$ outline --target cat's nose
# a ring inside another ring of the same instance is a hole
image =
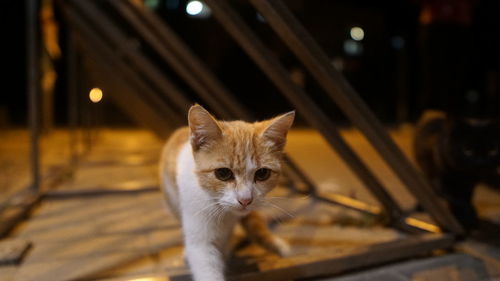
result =
[[[246,207],[252,203],[253,199],[252,197],[247,197],[249,198],[242,198],[238,199],[238,202],[244,207]]]

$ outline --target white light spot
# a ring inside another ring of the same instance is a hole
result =
[[[360,27],[352,27],[350,31],[350,35],[352,39],[356,41],[360,41],[364,39],[364,30]]]
[[[206,6],[203,2],[196,0],[192,0],[187,3],[186,8],[186,13],[189,15],[194,17],[205,18],[209,17],[211,13],[211,11],[208,6]]]

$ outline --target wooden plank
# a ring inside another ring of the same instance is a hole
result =
[[[50,191],[44,194],[44,199],[49,200],[55,200],[80,198],[91,197],[111,196],[122,195],[128,196],[146,192],[157,192],[160,188],[157,186],[140,186],[132,188],[124,188],[104,186],[100,186],[90,189],[78,189],[64,190]]]
[[[285,258],[274,259],[270,261],[265,259],[259,261],[254,265],[246,265],[246,272],[230,274],[228,279],[232,281],[279,281],[292,280],[317,277],[329,275],[336,275],[360,268],[371,267],[396,261],[418,255],[428,254],[430,252],[437,249],[445,249],[450,247],[454,244],[454,239],[451,235],[445,234],[424,234],[405,239],[361,247],[346,253],[317,253],[310,255],[304,255]],[[191,280],[187,268],[183,268],[185,269],[169,275],[170,280]]]
[[[16,264],[20,262],[23,257],[31,246],[31,242],[25,240],[19,239],[7,239],[3,240],[0,240],[0,265]]]
[[[40,200],[40,196],[31,189],[27,189],[26,191],[15,197],[11,199],[6,203],[8,205],[0,207],[0,238],[6,236],[14,229],[16,225],[27,217],[30,213],[32,209]]]
[[[402,259],[421,254],[426,254],[433,250],[447,248],[453,246],[454,240],[451,235],[431,234],[424,234],[426,235],[415,236],[405,239],[392,242],[384,243],[358,249],[353,252],[340,256],[327,253],[286,259],[281,259],[272,263],[264,263],[259,266],[260,271],[235,276],[229,280],[246,281],[252,281],[256,280],[263,281],[274,281],[313,277],[338,274],[358,268],[378,265]]]
[[[463,233],[462,227],[447,209],[444,201],[439,199],[436,193],[425,179],[413,168],[408,160],[394,143],[381,123],[342,75],[331,64],[329,58],[284,4],[279,0],[252,0],[250,1],[266,19],[269,24],[303,63],[329,95],[346,115],[362,132],[386,162],[423,206],[432,216],[440,226],[455,233]]]
[[[400,217],[402,212],[397,204],[372,173],[343,139],[334,123],[314,102],[306,93],[291,80],[286,70],[243,21],[225,1],[208,0],[206,2],[211,8],[218,20],[227,31],[240,45],[270,79],[287,99],[291,102],[310,124],[317,128],[348,165],[358,176],[368,189],[380,202],[384,206],[384,210],[392,221],[397,221]]]
[[[343,195],[339,194],[325,193],[320,193],[317,197],[319,200],[332,203],[349,208],[350,209],[360,211],[369,215],[378,216],[382,214],[382,210],[379,206],[371,205],[359,200]]]

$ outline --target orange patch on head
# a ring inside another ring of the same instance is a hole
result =
[[[286,135],[294,119],[294,111],[266,121],[251,123],[240,121],[234,121],[226,122],[217,120],[199,105],[195,105],[190,110],[189,120],[191,132],[191,143],[196,166],[196,171],[200,186],[208,190],[216,192],[226,188],[237,188],[242,184],[253,183],[267,192],[276,185],[280,171],[280,164],[286,139]],[[214,171],[219,168],[230,168],[234,175],[234,179],[223,181],[216,178]],[[254,179],[255,172],[260,168],[267,168],[273,171],[269,179],[257,183]]]

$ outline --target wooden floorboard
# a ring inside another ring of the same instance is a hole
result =
[[[20,265],[13,267],[0,266],[0,281],[27,280],[45,281],[78,280],[126,280],[142,278],[159,278],[154,280],[166,280],[166,275],[173,280],[186,280],[188,271],[184,263],[182,243],[179,224],[164,208],[159,191],[102,196],[69,197],[56,200],[44,200],[34,209],[30,219],[17,227],[11,236],[31,241],[33,245]],[[288,280],[304,276],[313,276],[349,273],[358,267],[371,268],[382,264],[391,263],[415,254],[428,253],[434,248],[447,247],[450,238],[446,236],[412,236],[381,225],[374,216],[315,200],[310,196],[296,195],[285,189],[278,188],[269,196],[281,209],[272,207],[264,210],[267,216],[276,220],[273,231],[288,241],[292,246],[292,255],[284,259],[267,252],[256,245],[245,243],[241,245],[228,266],[236,280]],[[340,158],[327,145],[316,132],[305,130],[293,130],[289,137],[289,153],[304,167],[310,170],[312,179],[317,182],[321,192],[335,193],[369,202],[371,206],[376,206],[367,192],[363,193],[362,186],[341,162]],[[64,192],[104,185],[122,186],[130,181],[132,173],[136,182],[156,184],[156,165],[137,166],[135,172],[128,164],[122,169],[113,164],[109,166],[103,164],[98,167],[83,165],[77,169],[72,177],[59,188]],[[160,149],[159,142],[151,140],[149,136],[144,139],[130,132],[121,134],[104,132],[100,143],[89,157],[92,161],[151,154]],[[500,212],[497,203],[500,195],[482,187],[478,189],[477,203],[481,214],[498,220]],[[488,272],[494,274],[500,272],[495,261],[500,250],[484,245],[479,247],[475,244],[470,253],[488,261]],[[365,148],[357,133],[347,132],[347,140],[355,142],[358,149]],[[389,182],[400,200],[407,200],[397,182]],[[384,180],[395,181],[384,171],[377,171]],[[372,152],[364,151],[368,161],[374,161]],[[406,147],[406,139],[399,137],[399,141]],[[422,239],[422,247],[413,239]],[[407,206],[411,206],[412,201],[406,201]]]

